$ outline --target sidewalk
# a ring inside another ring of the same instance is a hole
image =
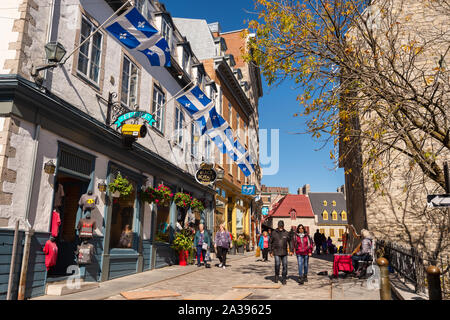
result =
[[[161,282],[177,278],[181,276],[201,271],[207,269],[204,267],[198,267],[195,265],[181,266],[177,265],[173,265],[157,269],[151,270],[140,273],[127,276],[102,282],[100,282],[98,288],[61,296],[54,296],[46,295],[33,298],[29,300],[103,300],[109,297],[120,294],[123,291],[129,291],[144,287],[154,285]],[[255,252],[247,252],[243,255],[227,255],[227,261],[234,261],[243,259],[249,256],[253,256]],[[211,265],[213,266],[217,259],[212,260]]]

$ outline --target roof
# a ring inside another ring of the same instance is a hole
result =
[[[333,224],[344,224],[348,223],[348,216],[346,220],[342,220],[342,211],[345,211],[347,214],[346,201],[343,193],[339,192],[334,192],[332,193],[310,193],[308,194],[312,208],[314,213],[318,218],[318,224],[324,224],[322,223]],[[326,210],[329,216],[327,220],[323,220],[323,212]],[[332,220],[332,214],[333,210],[337,212],[337,220]]]
[[[304,195],[297,195],[289,194],[285,196],[275,204],[274,203],[273,208],[266,217],[266,219],[269,217],[290,217],[289,213],[292,207],[296,210],[298,219],[300,217],[314,218],[314,214],[308,196]]]

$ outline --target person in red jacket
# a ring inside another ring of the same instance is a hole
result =
[[[308,264],[309,258],[312,254],[314,244],[311,238],[308,234],[305,227],[301,224],[299,224],[296,231],[294,231],[292,235],[294,252],[295,252],[297,256],[299,275],[299,284],[301,285],[305,282],[307,282]]]

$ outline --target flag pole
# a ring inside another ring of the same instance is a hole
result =
[[[152,115],[155,116],[155,115],[158,111],[164,107],[170,102],[177,97],[180,93],[184,92],[185,89],[193,83],[194,83],[194,80],[191,80],[187,85],[180,90],[162,105],[157,108],[157,109],[153,111]]]
[[[133,4],[132,0],[129,0],[125,3],[117,10],[106,20],[92,33],[82,42],[76,47],[73,50],[64,60],[64,61],[59,64],[62,65],[67,61],[70,56],[74,54],[76,50],[77,50],[82,46],[95,34],[106,24],[119,12],[126,6],[129,4],[133,5]]]

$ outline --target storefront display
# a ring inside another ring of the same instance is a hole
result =
[[[91,264],[94,254],[94,246],[91,244],[86,240],[84,240],[81,245],[77,246],[77,253],[76,251],[78,265],[82,265]]]
[[[91,218],[91,213],[88,211],[85,217],[85,218],[80,219],[78,225],[77,224],[77,229],[79,232],[79,237],[83,239],[85,238],[90,239],[93,237],[93,231],[95,230],[96,226],[96,222],[95,220]]]
[[[88,210],[92,210],[96,208],[96,206],[98,203],[98,196],[93,194],[93,193],[90,189],[87,193],[82,195],[79,201],[79,206],[83,206],[82,207],[83,212]]]
[[[59,228],[61,224],[60,214],[59,213],[56,208],[54,209],[52,213],[51,228],[51,235],[56,238],[59,234]]]
[[[46,243],[44,247],[43,251],[45,255],[45,263],[47,270],[47,271],[52,267],[56,265],[58,253],[58,248],[55,242],[56,239],[52,236]]]

